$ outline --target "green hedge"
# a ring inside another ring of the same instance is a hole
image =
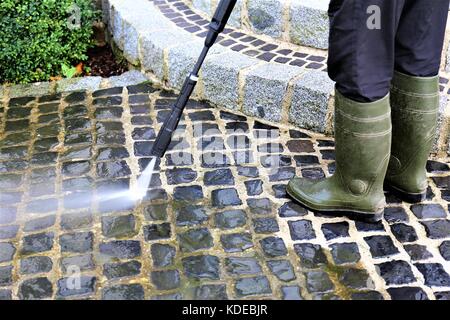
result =
[[[61,74],[62,65],[72,65],[87,59],[86,50],[93,45],[93,34],[92,23],[98,17],[98,13],[94,8],[93,0],[0,0],[0,82],[23,83],[48,80],[52,76],[56,76]]]

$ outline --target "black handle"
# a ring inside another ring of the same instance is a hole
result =
[[[209,26],[209,31],[205,41],[205,46],[210,47],[214,44],[216,40],[218,35],[223,31],[227,23],[236,4],[237,0],[221,0],[219,3],[211,22]]]

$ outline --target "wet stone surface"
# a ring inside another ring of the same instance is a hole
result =
[[[284,187],[293,175],[316,179],[334,173],[334,142],[324,136],[292,128],[275,127],[238,114],[213,108],[204,103],[190,102],[168,153],[157,163],[151,183],[143,199],[134,201],[130,189],[150,161],[149,152],[163,121],[176,97],[173,93],[157,90],[147,84],[88,92],[64,93],[50,97],[5,98],[0,105],[0,176],[0,299],[104,299],[108,300],[179,299],[339,299],[377,300],[388,299],[448,299],[450,290],[450,182],[448,160],[430,160],[427,165],[430,187],[426,201],[421,204],[406,204],[388,193],[384,220],[376,224],[312,213],[288,198]],[[74,273],[80,274],[75,287],[71,281]]]

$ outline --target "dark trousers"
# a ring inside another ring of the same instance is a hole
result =
[[[329,77],[335,81],[337,90],[348,98],[361,102],[372,102],[380,99],[388,94],[394,70],[410,75],[423,77],[436,76],[439,72],[441,57],[449,7],[449,0],[332,0],[329,7],[330,27],[330,37],[328,67]]]

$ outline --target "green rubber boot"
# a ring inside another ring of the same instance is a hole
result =
[[[425,200],[427,188],[426,163],[434,141],[437,123],[439,104],[439,76],[426,78],[409,76],[396,71],[392,84],[391,91],[392,121],[393,129],[392,153],[385,182],[386,188],[402,199],[409,202],[420,202]]]
[[[383,183],[389,162],[391,142],[391,128],[389,96],[373,103],[360,103],[346,98],[336,90],[335,115],[335,137],[336,171],[332,177],[319,180],[310,180],[302,178],[292,178],[287,187],[287,192],[292,198],[313,211],[326,212],[335,215],[343,215],[368,221],[377,221],[381,219],[386,204],[383,189]]]

